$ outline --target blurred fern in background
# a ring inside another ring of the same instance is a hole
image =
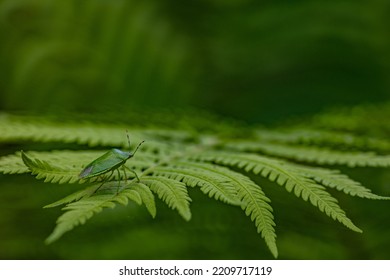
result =
[[[348,105],[388,99],[390,86],[389,81],[390,59],[389,2],[383,0],[367,1],[302,1],[296,2],[216,1],[187,1],[179,4],[175,1],[89,0],[81,1],[71,0],[59,1],[37,0],[0,0],[0,69],[3,81],[0,85],[1,107],[8,110],[59,111],[75,111],[100,112],[122,110],[129,110],[129,106],[174,107],[197,106],[253,122],[270,122],[299,114],[311,114],[330,105]]]
[[[78,111],[94,112],[105,109],[112,111],[121,104],[172,105],[182,104],[192,92],[193,78],[197,68],[192,62],[191,51],[192,47],[187,37],[174,30],[169,22],[151,1],[82,1],[70,0],[58,2],[41,0],[37,1],[19,1],[9,0],[0,2],[1,38],[1,69],[4,82],[0,89],[3,94],[2,107],[11,110],[32,110],[39,112]]]

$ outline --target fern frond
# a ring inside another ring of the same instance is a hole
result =
[[[44,179],[45,182],[60,183],[58,184],[69,183],[79,182],[78,172],[74,170],[69,170],[46,162],[38,159],[32,159],[28,156],[22,151],[21,154],[22,159],[26,166],[31,170],[32,174],[36,175],[37,179]]]
[[[353,132],[358,134],[371,135],[378,135],[387,137],[390,130],[390,125],[388,121],[390,114],[390,102],[380,104],[360,105],[350,108],[342,108],[330,110],[328,112],[320,114],[314,117],[311,125],[317,127],[340,131],[344,131]]]
[[[269,155],[304,162],[320,164],[326,164],[333,165],[337,164],[342,165],[346,165],[349,167],[390,167],[390,156],[386,155],[377,155],[371,152],[345,152],[322,148],[299,146],[295,146],[279,144],[255,142],[251,141],[242,142],[234,142],[226,144],[226,147],[240,151],[255,152],[260,152]]]
[[[152,128],[146,129],[133,128],[123,125],[112,125],[94,124],[92,129],[90,123],[75,123],[69,122],[60,124],[39,118],[35,119],[30,117],[28,118],[1,114],[0,131],[2,131],[0,138],[0,142],[30,141],[41,142],[60,142],[67,143],[86,144],[90,146],[103,146],[120,147],[129,148],[125,136],[126,129],[131,137],[133,147],[143,140],[149,142],[147,149],[160,149],[169,153],[170,147],[161,140],[177,142],[186,141],[193,138],[192,134],[183,130],[172,130]]]
[[[101,186],[98,184],[90,187],[84,190],[75,193],[64,199],[48,205],[45,207],[52,207],[67,203],[68,203],[62,210],[67,211],[57,219],[57,225],[51,235],[46,239],[46,243],[50,244],[75,227],[84,223],[105,208],[114,208],[117,203],[126,206],[130,200],[140,205],[144,202],[147,209],[148,209],[154,217],[153,212],[154,199],[151,193],[147,194],[147,191],[138,183],[131,183],[116,192],[117,188],[117,182],[109,182],[98,193],[94,192]]]
[[[276,242],[276,236],[274,226],[275,226],[274,219],[272,212],[272,208],[269,204],[270,200],[264,193],[261,188],[246,176],[226,168],[204,163],[185,161],[179,161],[177,164],[181,166],[185,166],[187,168],[191,168],[202,174],[213,174],[210,176],[216,176],[221,180],[234,187],[236,195],[240,202],[241,207],[245,212],[247,216],[250,216],[251,220],[254,221],[258,231],[264,239],[272,254],[277,258],[278,252]],[[229,193],[233,192],[229,189]]]
[[[142,201],[150,214],[154,219],[156,215],[156,207],[153,193],[151,191],[146,185],[139,182],[132,182],[129,186],[130,188],[138,193],[142,200]]]
[[[0,157],[0,172],[4,173],[5,174],[18,174],[27,173],[29,172],[29,168],[24,164],[22,160],[19,151],[17,154]]]
[[[71,230],[75,227],[79,225],[83,224],[95,214],[101,212],[105,208],[115,208],[115,203],[113,202],[115,195],[109,194],[104,195],[97,195],[90,197],[68,204],[63,210],[67,211],[57,219],[57,225],[51,235],[46,239],[46,243],[49,244],[53,242],[59,238],[65,233]]]
[[[64,151],[38,152],[30,151],[29,156],[22,152],[22,158],[17,159],[15,156],[9,156],[9,158],[0,158],[0,162],[4,161],[4,164],[10,162],[13,164],[3,169],[0,164],[0,171],[5,172],[9,169],[12,171],[18,171],[19,173],[30,170],[39,179],[43,179],[47,182],[57,183],[61,184],[66,183],[83,182],[79,179],[79,175],[83,167],[88,164],[93,160],[102,155],[106,151]],[[142,157],[130,159],[125,165],[131,169],[140,171],[141,170],[149,167],[158,161],[158,156],[148,152],[144,152]],[[126,179],[124,175],[135,176],[131,173],[127,174],[120,168],[120,178],[118,178],[116,171],[112,177],[117,180]],[[19,168],[18,166],[24,163],[25,168]],[[95,181],[99,178],[93,178],[88,181]],[[61,167],[57,166],[61,163]]]
[[[304,162],[320,164],[340,164],[352,167],[361,166],[390,167],[390,156],[358,151],[376,146],[376,151],[385,151],[389,149],[389,143],[385,140],[356,136],[341,132],[320,131],[313,129],[301,130],[294,128],[285,134],[273,131],[251,130],[247,138],[236,138],[233,130],[226,129],[218,134],[212,132],[209,125],[204,129],[210,134],[200,135],[189,127],[185,130],[156,129],[152,127],[129,127],[132,145],[138,144],[138,140],[146,140],[137,155],[126,161],[125,166],[137,173],[140,181],[134,179],[131,173],[127,174],[120,168],[109,178],[104,175],[91,178],[89,182],[105,181],[104,183],[94,184],[46,206],[45,208],[63,205],[65,213],[58,219],[57,226],[46,242],[52,242],[76,226],[83,223],[104,208],[111,208],[118,204],[127,205],[130,200],[139,205],[143,203],[153,218],[157,215],[154,193],[171,208],[176,210],[186,221],[191,220],[190,201],[187,187],[199,187],[203,193],[214,199],[240,207],[253,222],[272,254],[276,257],[278,253],[273,212],[269,199],[260,186],[249,178],[245,172],[250,172],[273,181],[298,197],[310,203],[328,216],[354,231],[361,232],[346,215],[336,200],[326,189],[332,188],[350,195],[363,198],[389,200],[390,198],[374,194],[367,188],[336,170],[306,166],[291,162]],[[124,132],[128,127],[121,125],[104,125],[81,123],[53,123],[40,119],[23,122],[18,118],[0,116],[0,129],[5,125],[4,134],[0,134],[0,142],[9,142],[26,140],[43,142],[56,141],[86,144],[93,146],[104,145],[129,150]],[[37,178],[52,183],[80,183],[87,182],[79,179],[79,174],[84,167],[107,151],[63,151],[22,152],[0,158],[0,172],[20,174],[31,171]]]
[[[115,201],[125,206],[129,203],[128,202],[129,199],[135,202],[139,205],[143,204],[142,203],[142,199],[140,195],[137,191],[134,190],[129,188],[126,188],[118,192],[114,200]]]
[[[95,193],[96,191],[100,186],[101,185],[96,184],[76,192],[61,199],[57,201],[47,205],[42,208],[49,208],[56,207],[61,205],[68,204],[72,202],[77,201],[83,198],[89,197]]]
[[[274,221],[274,217],[272,213],[273,210],[269,203],[270,201],[266,196],[260,187],[244,175],[238,174],[239,176],[236,177],[236,183],[239,183],[240,189],[237,195],[241,199],[242,203],[242,208],[255,224],[257,228],[257,232],[261,234],[274,257],[277,258],[278,252],[276,242],[276,235],[274,227],[276,225]]]
[[[236,195],[236,191],[232,185],[227,179],[226,177],[220,176],[215,172],[211,172],[207,170],[199,168],[197,169],[188,167],[185,162],[180,163],[178,162],[176,166],[170,167],[158,167],[153,169],[153,174],[170,178],[176,180],[184,182],[188,186],[194,187],[199,186],[202,192],[218,200],[234,205],[239,205],[240,203],[237,199]],[[208,167],[205,163],[203,167]]]
[[[371,190],[361,185],[360,183],[353,180],[346,175],[341,173],[337,170],[333,170],[303,166],[294,165],[294,168],[301,171],[302,175],[303,175],[325,186],[330,188],[334,188],[347,194],[351,196],[355,196],[368,199],[385,200],[390,200],[390,197],[387,197],[374,194]]]
[[[282,130],[256,130],[256,138],[262,142],[267,142],[279,144],[293,144],[297,145],[329,147],[363,150],[390,151],[390,141],[383,139],[364,136],[359,136],[351,133],[321,129],[296,127]]]
[[[187,189],[184,183],[174,180],[167,178],[161,177],[145,176],[141,176],[141,182],[147,185],[151,190],[157,194],[159,198],[163,200],[171,209],[176,209],[181,216],[188,222],[191,218],[191,212],[189,206],[191,199],[188,194]]]
[[[200,160],[210,161],[226,165],[235,166],[249,172],[260,175],[274,181],[281,186],[284,186],[288,192],[294,191],[294,193],[297,197],[301,197],[304,201],[308,201],[327,215],[343,224],[350,229],[358,232],[362,232],[359,228],[355,226],[338,204],[336,199],[329,194],[322,185],[317,184],[316,182],[304,176],[297,170],[282,161],[256,155],[243,153],[209,152],[197,157]]]

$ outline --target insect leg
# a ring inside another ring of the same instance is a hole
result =
[[[117,170],[118,176],[118,181],[117,194],[119,193],[120,183],[121,180],[120,175],[119,168],[115,169]]]
[[[127,178],[126,169],[124,165],[122,165],[123,170],[125,175],[125,182],[127,185]]]
[[[94,192],[95,193],[102,187],[105,182],[104,180]]]
[[[123,166],[123,167],[133,173],[137,179],[138,182],[140,182],[140,180],[136,172],[133,170],[124,165]]]
[[[103,176],[103,182],[101,184],[94,192],[95,194],[104,184],[105,183],[108,181],[109,181],[109,180],[112,176],[114,171],[112,171],[110,175],[105,178]]]

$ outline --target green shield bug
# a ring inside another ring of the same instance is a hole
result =
[[[135,174],[135,176],[139,182],[139,179],[137,173],[129,168],[125,166],[126,161],[135,155],[140,146],[145,142],[141,141],[137,146],[133,153],[124,151],[114,148],[107,152],[90,163],[80,172],[79,177],[81,179],[87,179],[102,175],[111,172],[111,173],[106,180],[108,180],[113,174],[116,169],[118,173],[118,178],[120,178],[119,168],[122,167],[124,171],[126,180],[127,178],[126,173],[126,169]],[[127,133],[127,138],[130,147],[130,139]],[[101,184],[98,189],[97,188],[95,192],[102,186]],[[119,191],[120,182],[118,185],[118,189]]]

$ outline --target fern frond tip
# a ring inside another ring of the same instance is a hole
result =
[[[266,237],[265,241],[271,253],[276,260],[278,257],[278,249],[274,239],[272,240],[268,240]]]

